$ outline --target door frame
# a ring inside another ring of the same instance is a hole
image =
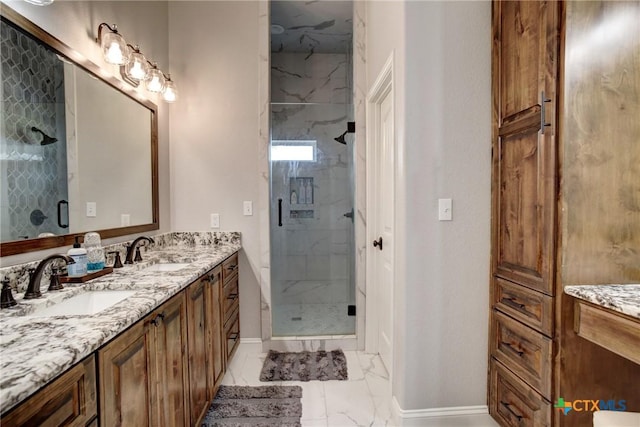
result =
[[[375,269],[372,261],[375,248],[370,244],[376,237],[378,220],[376,211],[375,182],[374,174],[377,163],[377,157],[379,141],[381,103],[387,96],[391,96],[391,107],[394,126],[393,151],[397,153],[398,145],[395,129],[396,128],[394,78],[394,52],[392,51],[369,91],[367,96],[366,113],[367,140],[366,153],[366,225],[366,294],[366,310],[365,349],[366,353],[378,353],[379,321],[380,316],[377,309],[379,296],[375,278]],[[390,366],[386,367],[391,379],[394,354],[394,348],[395,338],[392,334],[392,344]],[[394,244],[393,262],[394,276],[396,271],[396,248],[398,244]],[[394,239],[397,232],[395,202],[394,204]],[[394,322],[394,300],[390,305],[392,312],[391,318]],[[397,184],[397,165],[394,164],[394,175]],[[391,325],[393,331],[396,325]],[[396,191],[394,187],[394,199]],[[394,161],[397,162],[397,155]]]

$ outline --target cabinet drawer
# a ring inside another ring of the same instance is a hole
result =
[[[493,302],[493,307],[503,312],[550,337],[553,335],[553,298],[536,291],[530,289],[496,277],[494,285]]]
[[[237,273],[238,269],[238,254],[236,253],[231,256],[222,263],[222,268],[223,282],[226,283],[233,275]]]
[[[552,341],[547,337],[495,310],[492,317],[491,352],[492,356],[502,363],[544,396],[547,398],[551,398],[551,367]]]
[[[17,407],[6,416],[2,417],[0,424],[4,426],[45,426],[49,427],[64,426],[85,426],[97,413],[97,398],[95,357],[91,355],[83,361],[77,364],[64,374]]]
[[[492,358],[490,369],[490,414],[504,426],[523,427],[538,427],[551,426],[551,404],[497,361]]]
[[[239,311],[235,311],[233,314],[233,320],[228,328],[225,328],[226,344],[226,350],[227,360],[230,360],[232,355],[236,349],[240,342],[240,334],[239,315]]]
[[[236,308],[239,304],[239,296],[238,281],[237,276],[224,286],[223,305],[224,309],[223,324],[227,325],[228,322],[232,313]]]

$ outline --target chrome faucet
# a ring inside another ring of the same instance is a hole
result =
[[[127,248],[125,260],[125,264],[134,264],[134,249],[135,251],[135,261],[142,261],[142,257],[141,257],[139,248],[137,246],[140,242],[144,240],[150,243],[155,243],[153,239],[149,237],[145,236],[140,236],[133,241]]]
[[[62,254],[54,254],[42,260],[33,271],[33,272],[30,276],[30,278],[27,289],[25,294],[24,299],[32,299],[37,298],[41,296],[40,286],[40,282],[42,278],[42,274],[47,264],[52,261],[58,259],[64,260],[68,264],[72,264],[76,262],[70,257]]]

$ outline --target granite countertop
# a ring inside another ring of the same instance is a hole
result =
[[[603,307],[635,318],[640,320],[640,284],[603,284],[601,285],[596,285],[564,286],[564,292],[569,295]]]
[[[17,296],[18,306],[0,311],[0,413],[4,413],[29,396],[56,377],[86,357],[179,292],[209,270],[240,249],[239,242],[222,242],[217,245],[201,247],[170,246],[145,253],[143,262],[137,265],[116,269],[112,273],[79,285],[65,284],[65,290],[44,293],[45,298],[24,302]],[[83,316],[26,317],[24,315],[36,309],[34,305],[52,305],[54,300],[65,299],[86,290],[132,290],[137,291],[134,295],[95,315]],[[143,271],[144,267],[160,262],[189,263],[185,268],[171,272],[159,272]],[[47,288],[43,279],[42,290]]]

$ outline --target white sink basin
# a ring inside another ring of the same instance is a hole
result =
[[[141,271],[158,272],[170,272],[177,271],[190,265],[187,263],[158,263],[142,269]]]
[[[72,315],[92,315],[102,311],[135,294],[137,291],[88,291],[67,299],[55,305],[40,309],[27,315],[33,317],[42,317]]]

